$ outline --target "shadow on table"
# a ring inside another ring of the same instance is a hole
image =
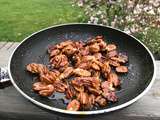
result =
[[[0,89],[3,89],[12,85],[11,81],[6,81],[8,82],[4,82],[0,83]]]

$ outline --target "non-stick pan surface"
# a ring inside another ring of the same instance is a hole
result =
[[[16,49],[11,57],[9,65],[9,72],[11,80],[13,84],[20,93],[25,97],[30,100],[34,103],[38,105],[51,110],[60,112],[64,113],[77,114],[95,114],[107,112],[119,109],[129,105],[134,102],[146,93],[151,86],[153,82],[155,69],[155,65],[153,57],[149,51],[144,45],[134,38],[118,30],[108,27],[101,26],[97,25],[85,24],[70,24],[66,25],[63,25],[51,27],[40,31],[32,35],[24,40]],[[62,96],[57,95],[55,100],[54,97],[50,98],[40,97],[39,95],[32,91],[32,85],[35,81],[34,76],[26,71],[26,65],[33,62],[36,63],[48,64],[48,58],[47,49],[48,45],[58,43],[69,39],[78,41],[80,40],[85,41],[89,38],[97,35],[103,35],[105,38],[107,43],[114,43],[117,45],[120,52],[122,51],[128,54],[129,58],[129,65],[128,63],[129,72],[126,74],[120,75],[120,79],[122,83],[120,90],[116,92],[119,99],[117,103],[109,104],[104,108],[97,108],[90,111],[84,111],[74,112],[65,110],[66,106],[61,98]]]

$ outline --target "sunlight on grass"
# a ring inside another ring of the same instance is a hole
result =
[[[11,0],[0,0],[0,41],[20,41],[30,34],[34,32],[43,28],[57,24],[73,22],[83,22],[85,19],[83,12],[81,12],[79,8],[75,7],[72,7],[70,0]]]

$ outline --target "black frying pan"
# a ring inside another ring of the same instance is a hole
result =
[[[9,70],[9,76],[14,86],[24,97],[28,99],[32,102],[42,107],[55,111],[63,113],[74,114],[96,114],[113,111],[127,106],[131,104],[137,100],[141,97],[148,91],[152,84],[155,77],[155,61],[151,53],[140,41],[133,37],[119,30],[108,27],[98,25],[86,24],[69,24],[63,25],[55,26],[42,30],[33,34],[25,39],[15,50],[12,55],[10,59],[8,68]],[[78,41],[81,40],[83,41],[89,38],[97,35],[103,35],[107,41],[107,43],[113,43],[117,44],[120,52],[122,51],[127,53],[129,57],[129,71],[127,74],[119,76],[122,82],[121,89],[118,91],[116,93],[119,99],[119,101],[113,104],[110,104],[104,108],[100,108],[89,111],[69,111],[65,110],[66,106],[62,100],[60,96],[56,95],[57,99],[52,99],[41,97],[39,95],[32,91],[32,85],[34,82],[34,76],[25,71],[26,65],[33,62],[39,63],[48,64],[48,54],[46,53],[48,45],[58,43],[63,41],[67,39],[76,40]]]

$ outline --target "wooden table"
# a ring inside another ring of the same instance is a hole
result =
[[[93,119],[91,120],[117,120],[115,119],[122,120],[160,120],[160,75],[158,75],[158,71],[160,71],[159,66],[160,68],[160,61],[156,61],[157,69],[157,73],[156,80],[150,91],[148,93],[135,103],[121,110],[115,111],[116,112],[107,113],[99,115],[85,116],[76,116],[66,115],[55,112],[49,111],[45,109],[43,109],[33,104],[26,99],[13,87],[11,83],[3,84],[0,85],[0,119],[7,120],[13,119],[18,120],[27,120],[31,119],[38,120],[85,120]],[[13,50],[18,44],[19,43],[9,43],[1,42],[0,45],[0,67],[3,67],[7,66],[8,59],[10,55]]]

